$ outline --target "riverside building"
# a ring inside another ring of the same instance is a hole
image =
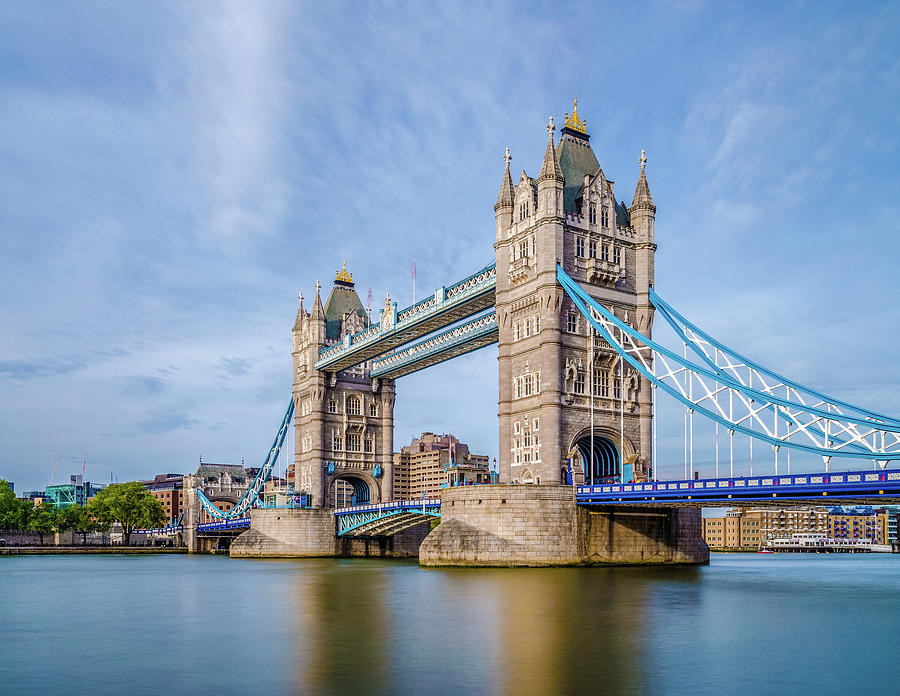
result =
[[[487,455],[470,454],[469,447],[450,434],[439,435],[426,431],[411,441],[410,445],[402,447],[400,452],[394,454],[393,479],[393,489],[396,499],[409,499],[438,496],[443,488],[450,486],[490,483],[492,479]]]

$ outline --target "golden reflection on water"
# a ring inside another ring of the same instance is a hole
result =
[[[627,694],[645,692],[641,668],[645,655],[649,628],[645,592],[663,573],[670,583],[676,576],[664,569],[467,569],[421,570],[399,563],[355,560],[347,561],[306,561],[292,591],[297,619],[296,692],[316,694],[354,693],[365,694],[438,691],[444,693],[548,694],[596,691]],[[680,579],[689,584],[697,577],[690,571],[680,573]]]

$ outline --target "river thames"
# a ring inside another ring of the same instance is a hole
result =
[[[713,554],[711,566],[694,568],[420,569],[412,562],[322,559],[269,561],[234,560],[221,556],[27,556],[0,558],[0,693],[179,694],[539,694],[596,692],[610,694],[883,694],[895,691],[900,680],[896,641],[900,624],[900,556]]]

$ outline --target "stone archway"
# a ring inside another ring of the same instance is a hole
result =
[[[354,505],[361,505],[378,502],[380,497],[378,487],[374,480],[365,475],[356,473],[350,474],[345,473],[334,476],[328,484],[327,493],[327,507],[344,507]]]
[[[619,446],[619,435],[595,429],[592,442],[590,429],[585,429],[574,438],[570,449],[574,454],[577,461],[573,461],[573,469],[584,475],[584,484],[596,484],[628,481],[633,478],[630,463],[633,459],[634,447],[626,437],[623,450]]]

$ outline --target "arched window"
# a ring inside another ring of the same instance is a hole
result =
[[[361,410],[360,399],[357,395],[352,395],[347,397],[346,406],[348,416],[349,415],[361,415]]]

